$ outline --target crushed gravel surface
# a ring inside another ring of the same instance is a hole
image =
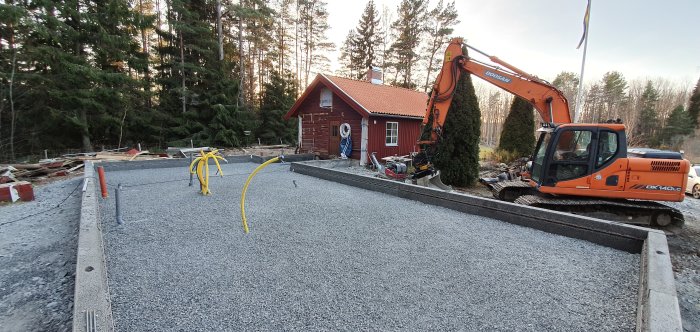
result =
[[[79,177],[34,187],[35,201],[0,205],[0,331],[71,331],[72,322],[73,294],[81,193],[79,186],[82,182]]]
[[[676,286],[684,331],[700,331],[700,200],[686,194],[685,201],[677,203],[666,203],[680,210],[684,215],[685,219],[685,223],[683,228],[679,234],[669,235],[667,239],[668,240],[675,277]]]
[[[108,183],[126,185],[122,197],[125,224],[115,224],[114,199],[101,201],[101,216],[104,223],[108,272],[115,323],[118,331],[213,330],[464,330],[542,331],[547,330],[632,331],[635,327],[640,256],[586,242],[327,181],[290,172],[287,165],[272,164],[256,176],[247,194],[246,212],[252,232],[243,234],[238,204],[243,183],[256,164],[223,165],[226,178],[211,177],[212,196],[202,197],[194,187],[188,187],[186,169],[166,169],[107,172]]]

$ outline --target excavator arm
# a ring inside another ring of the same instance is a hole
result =
[[[435,82],[422,124],[428,124],[432,116],[431,141],[424,141],[419,143],[434,143],[441,134],[448,111],[451,104],[456,86],[462,71],[475,75],[501,88],[530,102],[539,113],[544,122],[558,124],[571,123],[568,102],[563,93],[547,82],[529,74],[501,60],[494,56],[490,56],[474,48],[467,45],[471,49],[488,57],[495,65],[486,64],[475,60],[462,53],[463,38],[453,38],[449,44],[446,50],[442,68]]]

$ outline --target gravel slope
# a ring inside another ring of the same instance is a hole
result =
[[[35,187],[35,201],[0,206],[0,224],[5,224],[0,227],[0,331],[71,331],[75,266],[80,208],[80,177],[51,183]],[[65,200],[58,208],[52,208]],[[26,217],[32,214],[38,215]]]
[[[213,195],[205,198],[186,184],[186,169],[163,169],[107,173],[109,183],[131,185],[171,180],[161,184],[126,187],[123,194],[125,224],[119,227],[114,221],[113,199],[101,203],[115,323],[119,331],[188,330],[510,330],[532,331],[559,330],[630,331],[635,327],[639,266],[639,256],[552,234],[292,173],[286,165],[271,165],[257,176],[248,191],[246,208],[252,232],[244,236],[240,224],[238,202],[245,177],[257,164],[224,165],[225,178],[211,178]]]

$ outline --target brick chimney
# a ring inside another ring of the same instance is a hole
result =
[[[368,81],[374,84],[382,85],[383,83],[383,74],[380,68],[378,67],[370,67],[367,71],[366,76]]]

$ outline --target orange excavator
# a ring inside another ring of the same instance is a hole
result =
[[[496,198],[521,204],[552,209],[659,228],[670,228],[683,225],[683,215],[677,210],[657,201],[672,201],[679,202],[683,200],[690,163],[678,152],[651,150],[628,151],[624,125],[618,120],[601,123],[572,123],[567,100],[563,93],[549,83],[468,45],[468,48],[487,57],[493,64],[477,61],[462,52],[463,39],[457,38],[451,40],[446,50],[442,69],[435,82],[423,121],[430,131],[430,140],[419,141],[422,150],[413,161],[417,172],[429,170],[433,173],[430,152],[435,145],[440,143],[446,118],[459,76],[465,73],[474,75],[530,102],[539,113],[543,121],[535,149],[521,180],[497,182],[489,186]]]

